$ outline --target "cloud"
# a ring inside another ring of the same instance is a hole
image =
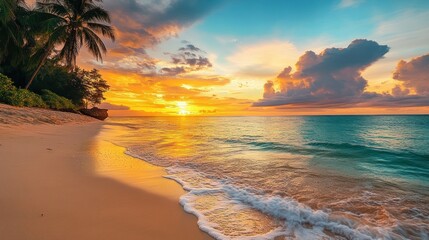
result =
[[[167,68],[171,66],[157,66],[161,61],[150,56],[146,53],[145,49],[152,49],[160,42],[171,37],[176,37],[183,29],[188,27],[201,19],[219,6],[225,0],[207,0],[203,1],[189,0],[104,0],[103,5],[110,13],[112,24],[116,32],[116,42],[105,42],[109,50],[105,57],[103,63],[94,61],[90,54],[85,50],[81,52],[79,59],[79,65],[88,68],[94,67],[108,69],[114,69],[126,73],[130,72],[148,75],[160,74],[160,69]],[[177,55],[176,57],[179,63],[191,65],[195,69],[200,69],[211,64],[208,58]],[[183,53],[190,52],[201,51],[199,55],[206,53],[188,42],[186,42],[187,45],[180,49]],[[179,68],[174,68],[182,66],[173,66],[173,69],[161,71],[170,75],[181,73]],[[184,68],[186,70],[192,70],[192,69]]]
[[[380,45],[374,41],[362,40],[355,40],[346,48],[328,48],[319,54],[309,51],[302,55],[296,65],[296,70],[293,74],[291,66],[286,68],[277,76],[275,83],[278,85],[279,91],[274,90],[275,84],[271,81],[267,82],[264,87],[264,99],[254,104],[259,106],[270,105],[274,105],[295,104],[305,102],[316,102],[329,99],[330,101],[341,98],[361,95],[367,85],[367,81],[361,76],[361,72],[388,52],[389,48],[384,45]]]
[[[412,95],[394,96],[387,93],[364,92],[362,95],[358,96],[345,97],[333,99],[323,99],[319,101],[315,102],[307,101],[307,99],[303,98],[300,99],[301,101],[294,104],[283,104],[278,107],[278,109],[290,109],[299,108],[303,109],[308,108],[358,108],[381,107],[387,107],[391,108],[402,107],[414,107],[429,106],[429,100],[426,96]],[[254,105],[255,106],[271,106],[269,105]]]
[[[264,79],[272,77],[275,72],[286,64],[293,64],[300,55],[296,47],[291,43],[287,41],[275,40],[259,42],[240,46],[234,53],[227,58],[229,67],[231,72],[234,72],[234,75],[247,79],[256,77]]]
[[[120,105],[112,104],[108,102],[105,102],[101,103],[98,107],[103,109],[114,110],[129,110],[130,108],[130,107],[122,105]]]
[[[165,67],[166,68],[162,68],[160,71],[161,74],[167,76],[174,76],[184,73],[186,73],[186,71],[184,67],[173,67],[169,68]]]
[[[362,1],[360,0],[341,0],[338,5],[337,7],[340,8],[347,8],[357,5]]]
[[[186,101],[189,105],[190,112],[198,114],[199,109],[211,110],[219,107],[214,105],[218,103],[225,106],[230,102],[222,97],[214,96],[218,87],[224,86],[230,83],[230,79],[219,76],[191,75],[193,76],[180,75],[172,77],[158,74],[151,76],[130,72],[126,74],[115,69],[101,69],[104,78],[109,80],[111,86],[111,91],[108,91],[105,96],[109,103],[120,103],[125,105],[136,111],[145,110],[147,114],[154,113],[166,113],[177,114],[178,110],[176,105],[176,101]],[[227,106],[235,109],[245,107],[239,101],[239,105]]]
[[[393,74],[393,78],[403,83],[405,87],[413,89],[417,94],[422,95],[429,95],[429,54],[412,59],[408,62],[402,60],[398,63],[395,71]]]
[[[141,54],[137,55],[131,54],[127,56],[122,56],[118,58],[113,58],[106,60],[102,63],[100,63],[94,60],[91,61],[92,64],[101,69],[113,69],[127,73],[136,73],[144,75],[149,75],[147,76],[155,75],[157,70],[156,65],[158,60],[152,58],[146,54]],[[126,54],[130,48],[118,48],[113,50],[115,54]]]
[[[189,44],[185,47],[183,47],[179,48],[179,53],[175,54],[170,54],[171,56],[172,63],[175,64],[187,65],[193,68],[200,69],[212,67],[212,65],[207,57],[202,56],[198,53],[205,53],[200,49],[191,44]]]
[[[428,21],[429,9],[419,8],[421,9],[403,9],[392,14],[391,12],[383,14],[377,15],[377,19],[373,33],[369,35],[369,39],[375,39],[388,45],[392,50],[386,57],[378,62],[374,66],[367,69],[364,74],[366,78],[371,79],[370,88],[374,91],[381,89],[387,90],[388,88],[392,88],[400,82],[394,81],[386,81],[386,77],[391,75],[399,61],[403,59],[410,59],[415,56],[419,56],[429,52],[429,24],[424,24]]]
[[[181,74],[200,70],[210,68],[212,67],[212,64],[208,58],[204,56],[205,52],[199,48],[191,44],[187,44],[186,46],[178,49],[178,53],[173,54],[171,53],[165,53],[166,55],[170,55],[171,59],[171,63],[175,65],[175,67],[165,67],[161,69],[160,73],[164,75],[173,76]]]
[[[203,1],[189,0],[177,0],[171,1],[161,0],[148,0],[144,1],[134,0],[105,0],[105,7],[110,10],[113,24],[118,31],[118,43],[127,46],[138,46],[149,47],[160,42],[161,40],[172,36],[176,36],[180,30],[191,25],[209,13],[223,2],[219,0],[207,0]]]
[[[147,76],[175,76],[205,69],[211,68],[212,64],[208,58],[204,56],[207,53],[194,45],[188,43],[186,46],[179,48],[177,53],[164,53],[170,56],[170,62],[168,62],[153,58],[147,54],[144,49],[136,49],[129,47],[117,47],[112,49],[112,54],[109,59],[106,60],[102,63],[92,60],[90,63],[101,69],[112,69],[125,73],[123,74],[132,73],[141,74]]]
[[[394,96],[398,96],[400,97],[409,95],[410,92],[409,89],[402,89],[400,85],[396,85],[393,89],[392,87],[392,95]]]
[[[281,108],[290,108],[299,107],[304,108],[339,107],[359,107],[382,106],[390,107],[401,106],[429,106],[428,98],[420,95],[409,95],[409,91],[401,89],[399,85],[392,90],[393,95],[386,93],[365,92],[368,82],[361,75],[364,70],[385,55],[390,49],[385,45],[380,45],[376,42],[362,39],[352,41],[347,48],[328,48],[319,54],[309,51],[302,55],[296,65],[296,71],[292,72],[292,67],[285,67],[274,80],[270,80],[265,83],[263,98],[252,105],[257,106],[284,106]],[[422,84],[425,80],[416,81],[414,77],[427,76],[426,59],[417,58],[407,63],[401,62],[397,70],[413,70],[398,73],[398,77],[402,76],[407,85],[412,86],[427,94],[427,85]],[[420,71],[426,71],[425,75]]]
[[[184,47],[179,48],[179,51],[188,52],[204,52],[201,49],[197,47],[192,44],[188,44]],[[190,43],[186,41],[185,43]]]

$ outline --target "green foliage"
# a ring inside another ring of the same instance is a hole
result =
[[[1,102],[15,106],[37,107],[45,108],[46,104],[45,103],[40,96],[34,93],[24,89],[18,89],[14,86],[12,81],[4,75],[0,74],[0,102]]]
[[[16,96],[12,105],[18,106],[35,107],[46,108],[47,106],[43,100],[40,96],[28,90],[24,89],[18,89],[17,88],[15,97]]]
[[[54,62],[53,60],[49,60],[42,68],[30,88],[30,90],[41,95],[43,89],[47,89],[56,94],[71,100],[74,105],[80,107],[86,107],[89,105],[99,104],[104,98],[104,94],[109,88],[109,86],[96,69],[89,71],[77,68],[75,71],[71,71],[66,67]],[[26,74],[18,71],[2,71],[16,79],[14,84],[23,87],[26,82],[18,81]]]
[[[58,55],[59,59],[63,60],[67,66],[75,66],[76,62],[76,57],[81,47],[85,46],[94,57],[98,60],[102,60],[102,53],[106,53],[106,48],[100,36],[103,36],[112,40],[116,39],[115,38],[113,29],[110,25],[110,18],[109,13],[94,1],[79,0],[38,1],[36,1],[36,12],[39,18],[40,25],[51,25],[51,33],[46,43],[46,48],[52,51],[54,45],[63,45]]]
[[[78,77],[83,81],[85,91],[84,92],[84,99],[86,107],[89,104],[93,105],[101,103],[101,101],[105,99],[104,96],[104,92],[108,91],[110,87],[107,83],[102,77],[99,73],[97,69],[94,69],[90,71],[87,71],[82,69],[78,69],[77,72]]]
[[[47,89],[59,95],[71,100],[75,105],[79,106],[83,106],[83,100],[85,95],[86,89],[82,79],[74,71],[70,72],[67,67],[56,64],[52,61],[48,61],[42,68],[30,88],[33,91],[40,94],[43,89]]]
[[[23,89],[18,89],[14,86],[12,80],[2,74],[0,74],[0,102],[1,102],[15,106],[38,107],[55,109],[59,110],[66,109],[76,109],[76,106],[72,102],[72,101],[64,97],[60,96],[56,94],[51,91],[45,89],[41,90],[42,96],[36,94],[30,91]]]
[[[2,74],[0,74],[0,102],[11,104],[9,103],[14,97],[14,96],[16,89],[13,85],[13,82],[6,76]]]
[[[46,26],[37,30],[44,32],[43,29],[48,31],[47,38],[43,40],[43,47],[35,50],[31,62],[38,62],[31,77],[25,87],[27,89],[32,84],[40,69],[44,64],[50,55],[55,52],[55,46],[62,46],[60,51],[56,55],[57,60],[62,62],[71,69],[76,66],[76,59],[81,47],[85,46],[92,55],[98,60],[102,60],[102,54],[106,53],[107,49],[100,36],[113,40],[115,39],[113,28],[110,25],[110,17],[107,11],[93,1],[83,0],[66,0],[48,1],[38,0],[36,3],[36,8],[33,15],[35,21],[41,26]]]
[[[62,0],[54,1],[36,0],[36,8],[29,9],[24,0],[0,0],[0,72],[12,78],[12,83],[6,76],[0,75],[0,101],[6,103],[19,106],[44,106],[36,94],[43,95],[42,89],[47,89],[58,95],[71,100],[73,105],[81,107],[86,105],[99,103],[104,99],[103,94],[109,87],[97,70],[87,71],[73,68],[78,51],[83,44],[97,59],[101,59],[101,55],[107,50],[100,36],[104,36],[113,40],[114,38],[113,30],[110,25],[110,16],[101,6],[100,1],[72,0]],[[47,104],[57,109],[65,105],[71,106],[68,102],[54,101]],[[32,79],[31,92],[16,88],[24,88],[29,79]],[[39,65],[41,67],[35,78],[31,77]],[[73,15],[78,15],[78,24],[71,20]],[[63,46],[59,51],[53,51],[53,46]],[[53,100],[52,96],[48,94],[48,99]]]
[[[44,89],[41,91],[41,95],[43,100],[47,105],[49,108],[58,110],[71,109],[76,109],[76,106],[68,99],[64,97],[58,95],[46,89]]]
[[[33,36],[30,34],[28,18],[30,14],[30,12],[24,0],[0,0],[0,41],[1,45],[0,50],[0,63],[7,61],[9,61],[13,64],[17,64],[22,62],[25,59],[23,55],[34,42]]]

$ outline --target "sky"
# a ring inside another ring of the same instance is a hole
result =
[[[105,41],[109,51],[99,63],[82,48],[77,64],[87,69],[98,68],[111,87],[101,107],[108,108],[111,115],[140,115],[144,116],[183,115],[223,116],[260,115],[367,114],[414,114],[429,113],[429,20],[429,0],[305,0],[295,1],[273,0],[104,0],[103,5],[110,13],[116,33],[116,42]]]

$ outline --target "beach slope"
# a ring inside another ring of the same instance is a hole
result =
[[[105,176],[97,174],[95,168],[95,155],[105,150],[97,148],[96,137],[103,127],[103,123],[86,117],[68,113],[61,113],[44,110],[36,110],[41,116],[29,116],[26,108],[17,108],[0,105],[0,112],[0,145],[0,239],[42,239],[46,240],[55,239],[107,239],[209,239],[208,235],[198,230],[196,217],[184,212],[177,200],[182,188],[174,182],[161,177],[162,171],[151,171],[151,187],[166,187],[166,191],[172,191],[173,197],[166,197],[151,190],[145,191],[143,183],[139,187]],[[115,155],[110,155],[109,161],[114,161]],[[146,174],[142,166],[142,175]]]

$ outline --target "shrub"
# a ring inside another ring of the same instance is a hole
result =
[[[28,90],[22,89],[18,89],[16,93],[18,99],[20,99],[20,106],[33,107],[47,108],[47,106],[45,102],[43,100],[41,96],[34,93]]]
[[[14,86],[12,81],[7,76],[0,74],[0,102],[1,102],[15,106],[37,107],[46,108],[48,107],[52,109],[60,110],[71,109],[76,110],[76,106],[68,99],[58,95],[46,89],[41,90],[42,96],[39,95],[27,90],[23,89],[18,89]]]
[[[13,85],[13,82],[6,76],[2,74],[0,74],[0,102],[6,103],[7,104],[11,104],[10,102],[14,97],[16,89]]]
[[[39,107],[46,108],[46,105],[40,96],[34,93],[24,89],[18,89],[14,86],[12,80],[7,77],[1,74],[0,75],[0,102],[1,102],[15,106]]]
[[[76,109],[76,107],[72,102],[72,101],[64,97],[58,95],[46,89],[42,89],[44,90],[41,90],[41,95],[43,100],[47,105],[49,108],[58,110],[71,109]]]

